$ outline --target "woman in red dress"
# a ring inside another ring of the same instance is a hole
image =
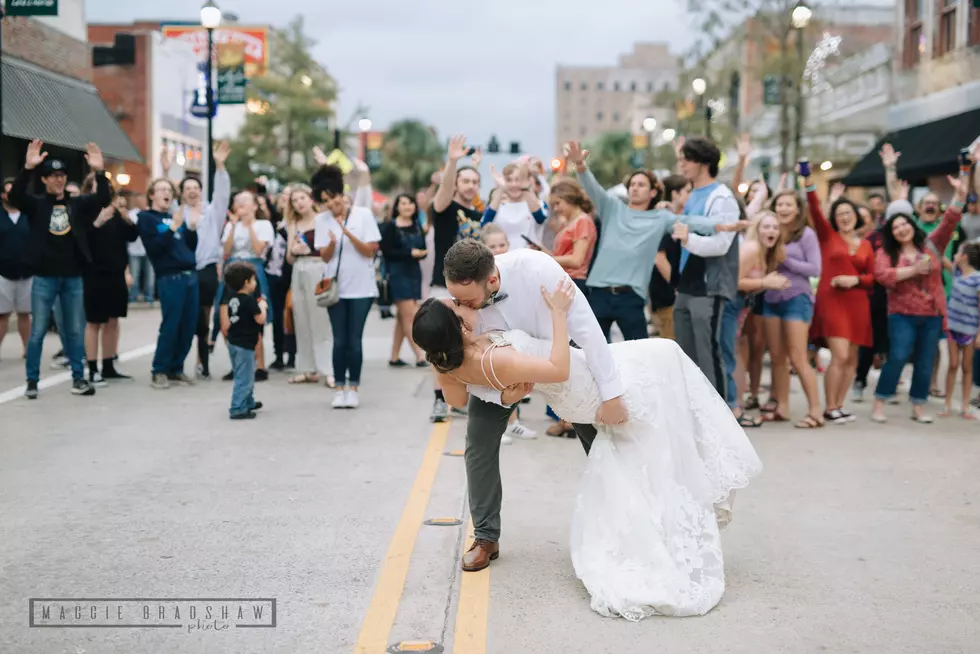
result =
[[[807,188],[807,199],[821,249],[822,271],[817,292],[809,338],[819,347],[825,345],[831,350],[832,360],[825,374],[825,421],[837,424],[854,421],[854,416],[843,409],[847,390],[856,374],[859,347],[871,347],[872,333],[868,291],[873,287],[874,255],[870,242],[860,237],[858,231],[864,223],[857,205],[842,196],[831,204],[829,220],[823,215],[815,188],[806,178],[804,182]]]

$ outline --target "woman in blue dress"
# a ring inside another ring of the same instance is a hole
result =
[[[411,339],[412,326],[422,295],[422,270],[419,262],[427,256],[425,237],[420,222],[418,205],[409,195],[401,194],[393,201],[392,218],[382,226],[380,248],[384,259],[390,297],[396,308],[397,317],[389,366],[402,367],[409,365],[400,358],[402,342],[407,338],[415,353],[417,367],[426,367],[424,354]]]

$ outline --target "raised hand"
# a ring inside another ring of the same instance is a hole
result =
[[[221,141],[216,147],[213,154],[215,165],[217,169],[223,169],[231,150],[230,145],[227,141]]]
[[[498,189],[504,190],[506,186],[506,182],[501,172],[498,171],[492,163],[490,166],[490,174],[496,185]]]
[[[94,143],[88,143],[86,146],[86,151],[85,158],[89,166],[92,170],[101,172],[104,168],[104,161],[101,149]]]
[[[162,145],[160,151],[160,160],[161,166],[164,176],[166,176],[172,166],[172,160],[171,155],[169,149],[166,145]]]
[[[879,153],[883,166],[887,168],[896,166],[898,159],[901,155],[901,152],[896,152],[890,143],[885,143],[880,150]]]
[[[748,158],[752,151],[750,136],[748,133],[743,133],[739,138],[737,144],[737,149],[738,157],[743,160]]]
[[[580,142],[578,141],[573,141],[568,144],[568,160],[572,162],[577,168],[584,168],[586,160],[590,154],[588,150],[584,150]]]
[[[788,173],[782,173],[780,177],[778,189],[776,190],[781,191],[789,189],[787,183],[788,179]]]
[[[675,158],[680,159],[682,152],[684,146],[686,142],[686,137],[682,135],[676,138],[674,142],[674,146]]]
[[[968,191],[969,171],[961,172],[958,177],[947,175],[947,179],[954,192],[954,200],[959,202],[965,204]]]
[[[327,156],[322,149],[318,146],[314,146],[312,149],[312,153],[315,161],[319,166],[327,165]]]
[[[32,170],[41,164],[47,157],[48,153],[41,150],[43,144],[40,140],[34,139],[28,146],[25,162],[25,168],[28,170]]]
[[[466,144],[466,136],[457,134],[451,137],[447,153],[449,160],[456,162],[465,157],[468,151]]]
[[[566,315],[575,298],[577,289],[571,279],[566,277],[557,284],[554,293],[549,293],[545,287],[541,285],[541,292],[545,302],[551,311]]]
[[[831,188],[829,196],[829,201],[832,203],[836,201],[842,197],[846,191],[846,187],[843,183],[837,182]]]
[[[474,168],[478,168],[482,160],[483,156],[483,152],[482,148],[478,148],[471,157],[471,163]]]

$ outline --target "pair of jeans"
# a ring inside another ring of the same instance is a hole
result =
[[[723,310],[721,328],[719,337],[722,356],[724,363],[726,379],[726,400],[730,408],[734,409],[739,406],[739,398],[734,376],[736,364],[736,347],[739,325],[739,317],[744,308],[745,301],[741,295],[737,295],[735,299],[726,301]]]
[[[40,378],[40,363],[42,356],[44,339],[49,327],[52,313],[56,306],[60,309],[59,333],[64,347],[64,353],[69,359],[73,380],[85,379],[85,366],[84,329],[85,325],[84,302],[84,287],[82,277],[54,277],[34,276],[31,293],[31,306],[33,318],[27,351],[26,368],[26,376],[29,381],[37,382]]]
[[[589,287],[588,294],[588,301],[607,341],[611,342],[611,328],[614,323],[618,324],[625,340],[639,340],[648,338],[647,324],[645,314],[645,299],[639,296],[635,291],[622,287],[609,288],[603,287]]]
[[[328,310],[334,339],[333,348],[333,359],[334,375],[338,386],[349,385],[354,387],[359,386],[363,361],[362,341],[365,324],[369,313],[374,302],[374,298],[341,299]]]
[[[269,285],[265,270],[265,260],[261,258],[231,258],[226,260],[224,264],[224,269],[230,264],[236,262],[250,263],[255,270],[261,296],[265,298],[270,308],[272,303],[271,301]],[[214,311],[211,338],[211,342],[216,342],[220,329],[220,311]],[[224,289],[223,274],[219,284],[215,299],[217,306],[221,306],[225,293]]]
[[[147,255],[129,255],[130,271],[133,282],[130,292],[130,301],[133,302],[139,300],[141,288],[144,301],[149,302],[155,300],[154,291],[154,271]]]
[[[187,271],[178,274],[164,276],[157,279],[157,289],[159,294],[162,318],[155,352],[152,364],[152,373],[172,376],[183,373],[185,361],[193,343],[199,312],[199,289],[196,271]]]
[[[295,356],[295,339],[291,339],[284,331],[284,316],[286,297],[290,280],[282,276],[268,275],[268,280],[270,292],[269,319],[272,324],[274,349],[276,360],[283,361],[287,355]]]
[[[231,361],[234,383],[229,416],[233,417],[247,414],[251,410],[257,405],[254,399],[255,357],[255,349],[248,349],[235,345],[227,344]]]
[[[942,332],[943,320],[942,316],[919,316],[893,314],[889,316],[889,350],[888,357],[881,371],[875,393],[876,400],[887,400],[895,395],[900,377],[905,365],[910,359],[913,365],[913,372],[909,394],[911,403],[917,405],[925,404],[929,395],[932,371],[938,344]]]

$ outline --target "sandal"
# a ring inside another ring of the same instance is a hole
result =
[[[800,429],[818,429],[824,427],[824,423],[808,414],[804,419],[794,425],[795,428]]]
[[[937,388],[932,388],[930,394],[933,398],[944,399],[946,396],[945,392]]]
[[[773,399],[769,399],[766,403],[761,406],[760,409],[763,413],[773,413],[778,412],[778,402]]]
[[[330,389],[336,389],[336,381],[333,375],[327,375],[325,382],[325,386]]]
[[[744,411],[741,415],[736,418],[739,425],[743,428],[758,428],[762,426],[764,421],[761,419],[754,418]]]
[[[759,401],[757,396],[749,396],[745,402],[743,409],[747,411],[755,410],[760,409]]]
[[[788,422],[789,418],[781,414],[777,409],[773,411],[765,411],[761,414],[761,418],[763,422]]]
[[[316,384],[319,380],[318,376],[314,373],[307,373],[291,377],[293,378],[288,379],[288,384]]]

